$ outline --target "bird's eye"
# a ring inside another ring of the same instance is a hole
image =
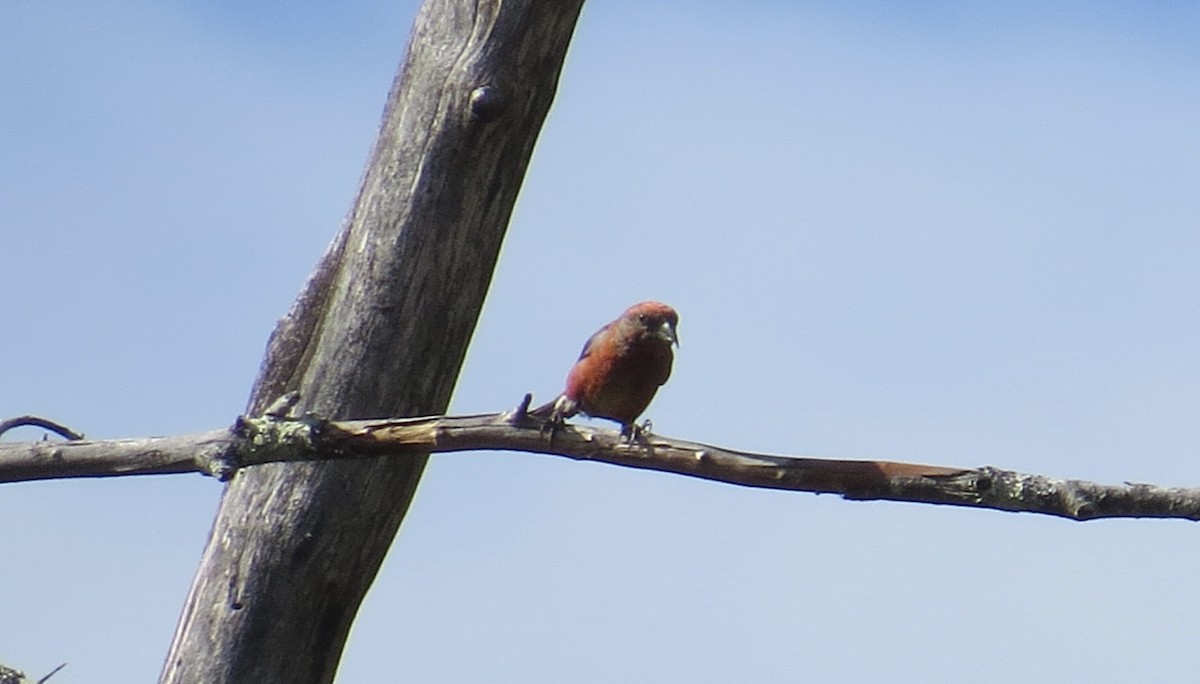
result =
[[[646,314],[638,314],[638,318],[639,322],[645,323],[647,319],[647,318]]]

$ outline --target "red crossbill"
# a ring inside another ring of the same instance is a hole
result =
[[[672,345],[679,345],[676,331],[678,313],[666,304],[648,300],[630,307],[619,317],[599,330],[588,339],[579,358],[568,374],[564,391],[555,401],[531,411],[532,415],[548,415],[557,422],[581,412],[592,417],[608,419],[621,423],[623,434],[632,436],[636,430],[634,423],[652,400],[659,386],[665,383],[670,375],[673,362]]]

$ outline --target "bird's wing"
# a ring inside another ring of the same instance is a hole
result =
[[[612,325],[612,322],[604,326],[588,338],[583,347],[577,361],[588,357],[592,352],[594,344],[598,341],[600,337],[606,333]]]
[[[673,364],[673,355],[668,348],[666,355],[665,360],[658,365],[658,373],[655,380],[659,386],[660,386],[666,383],[670,377]]]

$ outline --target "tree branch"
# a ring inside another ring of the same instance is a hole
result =
[[[1101,518],[1179,518],[1200,521],[1200,489],[1166,488],[1143,484],[1106,485],[1013,472],[992,467],[960,468],[883,461],[822,459],[750,453],[650,434],[630,443],[614,431],[574,425],[555,426],[518,411],[492,414],[330,422],[314,418],[242,418],[230,429],[174,437],[56,443],[39,442],[0,444],[0,482],[63,478],[199,472],[226,480],[239,469],[275,462],[416,457],[426,453],[489,450],[522,451],[679,474],[743,486],[839,495],[848,500],[881,500],[950,505],[1042,514],[1083,521]]]
[[[269,402],[292,389],[301,394],[298,410],[341,419],[440,414],[446,410],[485,297],[513,207],[542,124],[551,105],[582,0],[425,0],[416,20],[402,68],[388,96],[379,132],[350,215],[293,305],[272,334],[246,413],[261,416]],[[275,682],[327,684],[333,680],[352,621],[399,528],[421,477],[425,456],[405,458],[271,464],[246,471],[226,488],[159,680],[165,684],[204,682]]]
[[[30,681],[23,672],[0,664],[0,684],[26,684]],[[47,674],[37,680],[34,684],[43,684],[48,681],[51,677],[65,667],[67,663],[62,663]]]
[[[0,436],[13,429],[25,426],[38,427],[49,430],[67,440],[79,440],[85,437],[81,434],[66,426],[47,419],[31,415],[26,415],[0,421]]]

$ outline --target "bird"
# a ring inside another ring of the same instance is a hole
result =
[[[674,358],[673,347],[680,345],[677,332],[678,314],[672,307],[658,301],[644,301],[631,306],[617,318],[600,329],[587,340],[578,359],[567,376],[564,391],[553,401],[530,411],[534,416],[548,416],[555,425],[579,413],[620,423],[622,435],[632,438],[641,432],[634,423],[648,406],[658,390],[670,377]]]

